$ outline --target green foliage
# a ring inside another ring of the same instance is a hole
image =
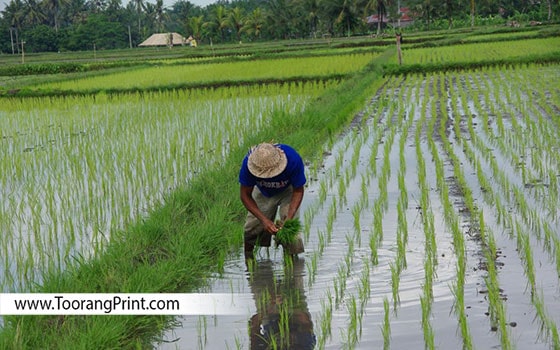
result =
[[[276,241],[278,245],[285,245],[283,246],[289,245],[295,242],[295,239],[301,229],[301,223],[299,219],[291,219],[285,221],[280,229],[276,235]]]

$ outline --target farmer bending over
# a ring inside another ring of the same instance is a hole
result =
[[[246,222],[244,228],[244,250],[246,259],[253,259],[255,245],[269,247],[271,243],[271,237],[277,233],[279,228],[274,222],[279,210],[280,222],[298,217],[299,208],[303,198],[304,188],[306,181],[303,161],[300,155],[290,146],[283,144],[261,143],[250,150],[243,160],[239,176],[240,188],[240,199],[248,211]],[[296,255],[304,251],[303,242],[299,233],[294,243],[283,247],[284,251],[292,255]]]

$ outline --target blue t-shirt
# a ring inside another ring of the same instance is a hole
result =
[[[263,195],[267,197],[271,197],[283,191],[291,185],[295,188],[304,186],[306,182],[303,160],[296,150],[289,146],[284,144],[278,144],[277,146],[284,151],[287,158],[287,165],[282,173],[272,178],[266,179],[256,177],[249,171],[247,163],[249,154],[246,155],[243,161],[239,175],[239,183],[244,186],[257,186]]]

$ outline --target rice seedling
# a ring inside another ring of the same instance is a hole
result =
[[[384,313],[384,319],[381,331],[382,331],[383,339],[383,349],[386,350],[390,349],[391,330],[390,321],[389,301],[386,297],[383,299]]]
[[[361,230],[360,218],[362,211],[362,207],[358,201],[357,204],[353,206],[351,211],[352,211],[354,230],[354,232],[357,238],[358,244],[360,243],[361,239],[360,240]]]
[[[337,213],[337,208],[338,206],[336,198],[333,198],[333,200],[329,209],[327,216],[327,242],[330,242],[332,237],[333,227],[335,219],[336,221]]]
[[[393,311],[396,315],[397,311],[397,307],[400,303],[399,287],[400,279],[400,268],[398,267],[398,263],[394,264],[390,262],[391,278],[392,293],[393,301]]]
[[[422,311],[422,325],[424,340],[425,349],[435,349],[434,332],[430,322],[431,308],[431,301],[424,296],[420,296],[420,300]]]
[[[339,207],[341,210],[343,206],[347,205],[348,201],[347,200],[347,181],[345,176],[339,178],[338,191],[339,199],[338,204],[339,202]]]
[[[347,312],[350,317],[350,321],[347,329],[345,334],[342,334],[345,340],[345,348],[350,349],[354,349],[359,340],[361,336],[361,329],[362,315],[360,311],[358,310],[355,296],[352,295],[349,299],[347,306]]]
[[[370,276],[370,264],[368,259],[364,258],[362,262],[363,267],[360,279],[360,283],[358,286],[358,294],[361,304],[361,310],[363,311],[367,302],[370,297],[371,293]]]
[[[280,345],[279,343],[280,348],[289,347],[290,345],[290,326],[289,322],[290,314],[290,308],[289,303],[283,302],[278,305],[279,313],[279,335]]]
[[[318,252],[314,252],[311,258],[311,261],[306,263],[308,271],[308,286],[312,286],[315,280],[317,273],[318,264],[318,260],[320,253]]]
[[[318,244],[318,254],[322,255],[324,251],[326,244],[326,240],[325,235],[322,231],[318,231],[318,233],[317,235],[319,243]]]
[[[301,223],[299,219],[291,219],[285,221],[281,226],[276,235],[277,244],[282,245],[290,245],[295,241],[295,237],[297,236],[301,229]]]
[[[340,304],[343,300],[346,292],[347,272],[345,265],[341,264],[338,268],[337,270],[337,274],[336,278],[334,282],[335,294],[335,306],[338,310],[338,308]]]
[[[371,235],[370,234],[369,243],[370,253],[370,257],[371,261],[374,266],[378,264],[378,255],[377,251],[379,240],[375,233]]]
[[[207,319],[205,315],[201,315],[203,316],[199,316],[197,323],[198,345],[198,347],[202,349],[206,346],[208,340],[207,337]]]
[[[320,349],[324,348],[325,344],[327,340],[331,339],[332,335],[332,330],[331,328],[333,311],[332,298],[329,290],[327,290],[326,298],[321,300],[321,313],[320,330],[320,334],[318,338],[318,348]]]

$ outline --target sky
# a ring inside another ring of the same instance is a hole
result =
[[[210,4],[215,2],[217,0],[188,0],[192,3],[199,6],[204,7]],[[0,11],[4,9],[6,5],[11,1],[9,0],[0,0]],[[169,7],[170,7],[178,0],[164,0],[164,6]],[[124,7],[129,1],[125,0],[121,0],[121,1]],[[155,4],[156,0],[145,0],[147,1]]]

